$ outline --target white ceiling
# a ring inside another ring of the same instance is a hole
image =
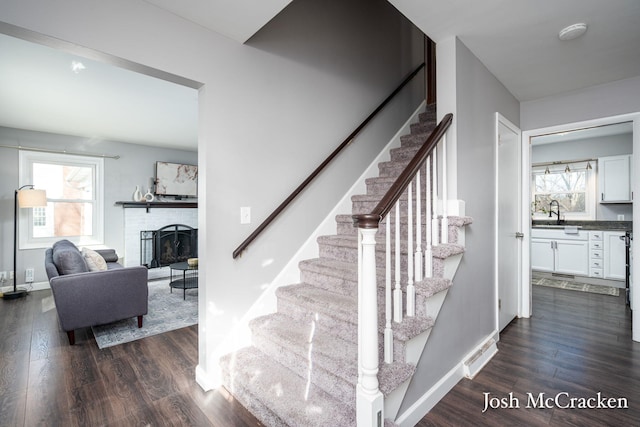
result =
[[[436,42],[456,36],[469,48],[518,100],[526,101],[640,75],[640,1],[635,0],[388,0],[425,33]],[[589,27],[585,35],[572,41],[559,41],[558,34],[563,27],[579,22],[585,22]]]
[[[472,51],[518,100],[526,101],[640,75],[640,0],[388,0],[437,43],[455,35]],[[197,94],[196,90],[93,61],[0,34],[0,126],[4,126],[167,147],[197,150]],[[178,2],[170,0],[144,0],[147,2],[240,42],[245,42],[288,4],[290,0],[185,0]],[[557,34],[564,26],[584,21],[590,27],[583,37],[570,41],[560,41]],[[86,69],[76,74],[70,69],[73,60],[82,62]]]
[[[197,90],[100,62],[94,61],[24,40],[0,34],[0,126],[85,137],[94,139],[117,141],[162,147],[197,150],[198,95]],[[85,68],[74,73],[72,66],[74,62],[83,64]]]

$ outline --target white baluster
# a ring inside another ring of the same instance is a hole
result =
[[[385,363],[393,363],[393,332],[391,323],[392,319],[392,295],[391,272],[391,232],[390,215],[388,214],[385,219],[386,223],[386,242],[385,277],[385,316],[386,320],[384,334],[384,357]]]
[[[432,186],[433,190],[432,209],[432,247],[438,246],[439,242],[439,225],[437,208],[438,200],[438,167],[437,146],[434,148],[432,157],[433,161],[432,166]]]
[[[401,271],[400,262],[401,258],[400,243],[400,238],[401,234],[400,229],[400,203],[399,199],[396,203],[395,226],[395,279],[394,302],[394,321],[400,323],[402,320],[402,301],[401,278]]]
[[[408,224],[407,247],[407,277],[408,275],[406,296],[407,300],[406,306],[407,316],[412,317],[415,315],[415,294],[414,279],[413,238],[413,218],[412,195],[412,183],[410,182],[407,189],[408,209],[407,207]]]
[[[424,271],[424,277],[428,278],[432,277],[432,209],[431,204],[432,204],[431,181],[431,161],[432,157],[428,155],[426,162],[425,182],[426,192],[426,199],[425,212],[426,216],[425,239],[425,252],[424,256],[425,260]]]
[[[357,413],[357,424],[364,426],[378,425],[378,417],[384,420],[383,410],[383,396],[379,389],[379,385],[377,377],[378,371],[378,308],[375,251],[377,229],[366,229],[362,228],[358,230],[362,235],[361,252],[361,298],[359,314],[360,321],[359,336],[359,369],[360,374],[357,389],[356,409]]]
[[[441,232],[441,243],[448,243],[448,205],[447,182],[447,165],[446,146],[447,148],[446,139],[446,133],[442,139],[442,209]]]
[[[416,240],[415,263],[415,282],[422,281],[423,275],[422,240],[422,222],[421,199],[421,174],[419,169],[416,176],[416,234],[415,232]]]

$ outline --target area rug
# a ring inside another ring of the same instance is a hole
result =
[[[533,285],[550,287],[576,291],[586,292],[614,296],[619,296],[619,288],[615,287],[588,284],[545,277],[534,276],[532,278],[532,283]]]
[[[148,314],[144,316],[142,329],[137,327],[137,318],[132,318],[104,325],[91,327],[99,348],[101,349],[132,341],[173,330],[193,325],[198,323],[198,298],[197,289],[186,290],[186,300],[183,300],[183,291],[175,288],[171,294],[168,279],[149,281]]]

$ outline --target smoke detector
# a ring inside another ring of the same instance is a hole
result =
[[[579,37],[584,34],[587,30],[587,25],[584,23],[577,23],[566,27],[559,32],[559,36],[560,40],[572,40]]]

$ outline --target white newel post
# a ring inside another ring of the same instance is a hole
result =
[[[378,387],[378,308],[376,270],[375,249],[376,242],[375,237],[377,229],[373,228],[358,228],[361,236],[360,256],[361,266],[360,270],[361,276],[360,283],[361,287],[360,294],[361,300],[359,304],[359,335],[358,340],[361,353],[359,360],[360,365],[359,370],[360,374],[357,389],[357,400],[356,404],[357,416],[357,426],[362,427],[381,427],[384,419],[383,408],[383,396]]]
[[[442,210],[441,233],[441,243],[448,243],[448,190],[447,167],[447,152],[446,133],[442,139]]]

